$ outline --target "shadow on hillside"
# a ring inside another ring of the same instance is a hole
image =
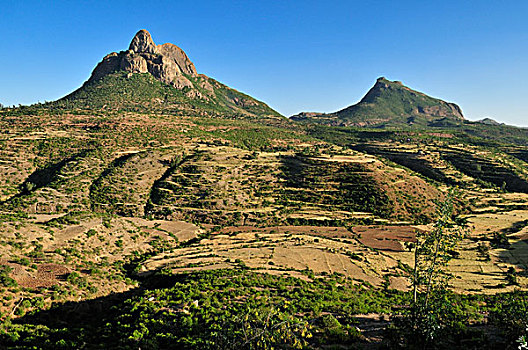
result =
[[[464,174],[479,180],[480,184],[485,187],[491,187],[495,186],[510,192],[517,192],[528,193],[528,181],[516,174],[515,171],[506,166],[484,157],[480,157],[466,151],[443,151],[442,158],[449,162],[459,171]]]
[[[401,151],[395,148],[375,146],[366,143],[362,144],[358,144],[351,147],[355,150],[369,154],[380,156],[420,174],[432,180],[451,185],[458,185],[458,182],[446,176],[443,171],[433,166],[431,162],[423,158],[420,153],[413,153],[405,151]]]
[[[518,273],[525,276],[528,276],[528,233],[520,240],[510,244],[506,250],[502,250],[499,254],[499,259],[503,262],[511,264],[515,266]]]
[[[83,157],[90,151],[88,150],[83,150],[83,151],[57,162],[35,170],[25,179],[23,183],[19,185],[19,192],[14,195],[5,201],[7,203],[12,202],[21,197],[26,196],[39,189],[47,186],[57,179],[60,172],[66,165]]]
[[[514,222],[510,227],[503,229],[497,233],[492,241],[497,246],[505,249],[500,251],[499,256],[501,261],[514,265],[520,274],[528,275],[528,233],[521,232],[524,228],[528,226],[528,220]],[[514,236],[517,241],[510,243]]]
[[[41,311],[18,318],[13,322],[20,324],[40,324],[45,325],[50,328],[60,328],[64,327],[69,328],[82,327],[91,324],[99,323],[104,324],[105,319],[112,315],[112,306],[118,305],[126,300],[139,294],[142,289],[136,288],[126,292],[110,294],[110,295],[93,299],[74,302],[73,301],[57,304],[48,310]]]
[[[189,275],[176,275],[174,276],[154,276],[144,280],[140,287],[124,292],[112,294],[94,299],[75,302],[73,301],[57,304],[51,308],[26,315],[11,321],[15,326],[8,332],[0,335],[0,349],[24,348],[55,349],[59,345],[68,344],[67,348],[78,348],[93,349],[100,348],[101,344],[117,344],[120,340],[117,334],[101,334],[102,330],[108,329],[107,323],[115,321],[115,317],[121,313],[121,309],[126,301],[142,294],[145,289],[156,289],[172,287],[175,283],[186,279]]]

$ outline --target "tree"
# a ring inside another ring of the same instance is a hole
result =
[[[434,347],[433,341],[437,340],[443,334],[454,334],[453,324],[460,325],[462,316],[455,310],[448,286],[448,282],[452,276],[447,270],[449,261],[456,255],[455,249],[458,243],[465,235],[465,227],[455,220],[453,201],[456,193],[451,189],[442,205],[440,205],[437,214],[438,218],[430,232],[417,232],[416,241],[411,247],[414,251],[414,266],[411,277],[412,287],[412,298],[406,314],[395,322],[396,338],[397,342],[407,348],[430,348]]]
[[[264,350],[271,349],[299,349],[306,348],[308,344],[307,340],[313,336],[310,331],[311,327],[306,321],[301,320],[286,312],[281,312],[273,307],[269,308],[253,308],[249,307],[241,317],[236,317],[229,322],[223,325],[216,335],[215,344],[214,348],[223,349],[260,349]]]

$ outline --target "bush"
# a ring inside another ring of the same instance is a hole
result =
[[[495,301],[495,308],[490,313],[489,318],[489,322],[498,328],[508,340],[513,344],[518,339],[526,333],[526,329],[528,325],[528,295],[519,291],[516,291],[512,293],[500,295],[499,299]]]
[[[9,275],[12,270],[12,268],[8,266],[4,265],[0,265],[0,286],[7,287],[14,287],[18,286],[17,282],[12,278]]]

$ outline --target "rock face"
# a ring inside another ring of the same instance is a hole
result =
[[[137,32],[130,44],[129,50],[138,53],[148,53],[155,54],[157,53],[156,46],[153,41],[149,32],[143,29]]]
[[[161,45],[155,45],[149,32],[143,29],[137,32],[130,44],[129,50],[118,53],[113,52],[104,57],[102,61],[95,68],[88,82],[92,82],[116,71],[122,70],[132,73],[150,73],[157,79],[163,82],[171,85],[179,89],[186,87],[192,87],[192,84],[186,76],[197,76],[197,72],[195,67],[183,50],[176,45],[168,43]]]

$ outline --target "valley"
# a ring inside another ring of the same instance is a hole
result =
[[[382,77],[357,107],[319,116],[308,113],[288,119],[261,102],[191,70],[177,69],[181,56],[162,50],[140,31],[128,51],[107,55],[85,86],[62,99],[44,104],[0,109],[0,317],[3,321],[0,343],[8,348],[172,348],[247,348],[255,338],[268,345],[281,344],[293,348],[381,348],[391,337],[368,330],[372,322],[390,332],[388,324],[402,317],[411,299],[417,242],[435,231],[445,203],[453,200],[452,225],[465,233],[449,256],[446,273],[450,275],[447,292],[461,319],[456,335],[474,346],[499,346],[511,341],[494,319],[501,301],[528,290],[528,142],[526,129],[466,122],[457,105],[439,101]],[[129,63],[117,66],[115,56]],[[65,316],[78,321],[68,326]]]

